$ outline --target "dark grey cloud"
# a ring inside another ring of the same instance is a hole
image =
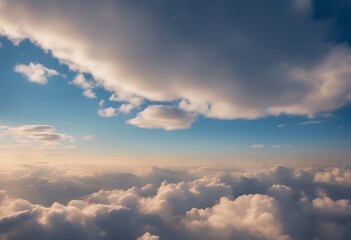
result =
[[[63,167],[37,166],[29,166],[2,172],[0,176],[0,203],[0,233],[2,239],[135,239],[296,239],[347,239],[351,237],[350,227],[351,223],[350,185],[348,179],[351,172],[350,168],[312,168],[296,169],[280,166],[257,171],[251,170],[246,171],[232,170],[223,171],[199,168],[194,168],[184,171],[156,168],[135,173],[117,172],[105,172],[83,176],[73,174]]]

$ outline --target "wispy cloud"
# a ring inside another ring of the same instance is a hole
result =
[[[61,133],[57,132],[53,126],[49,125],[26,125],[16,126],[0,125],[0,136],[6,139],[7,144],[5,148],[22,149],[24,148],[29,150],[38,149],[49,149],[66,147],[74,142],[74,138],[70,135],[65,133]]]
[[[297,125],[301,125],[299,126],[304,125],[309,125],[316,124],[320,124],[324,122],[324,120],[309,120],[307,121],[301,122]]]
[[[20,64],[16,65],[14,69],[16,73],[17,72],[20,73],[28,79],[28,81],[39,84],[44,85],[48,83],[48,78],[52,76],[57,76],[59,75],[64,76],[59,73],[56,70],[47,68],[41,64],[37,63],[29,63],[28,65]]]
[[[89,141],[94,140],[96,137],[96,135],[88,134],[86,135],[84,135],[83,138],[84,140]]]
[[[289,125],[283,123],[276,126],[279,128],[283,128],[288,126]]]
[[[251,148],[256,149],[263,149],[265,146],[262,144],[253,144],[249,147]]]

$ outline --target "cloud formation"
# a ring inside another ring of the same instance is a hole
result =
[[[138,113],[136,117],[127,121],[128,124],[134,125],[143,128],[158,129],[173,130],[188,129],[195,120],[195,115],[191,113],[186,112],[179,108],[174,106],[150,105],[145,109],[141,112]]]
[[[72,174],[68,169],[48,166],[23,166],[9,170],[3,168],[0,172],[1,187],[0,196],[0,234],[5,240],[20,239],[180,239],[283,239],[348,239],[351,235],[351,193],[351,185],[343,181],[351,171],[347,168],[316,168],[294,169],[281,166],[254,171],[223,171],[205,168],[191,168],[185,171],[175,171],[156,167],[135,173],[117,172],[102,172],[88,175],[81,173]],[[326,174],[339,176],[339,181],[335,182],[319,176]]]
[[[28,79],[28,81],[39,84],[44,85],[48,83],[48,78],[52,76],[55,76],[60,75],[56,70],[47,68],[41,64],[37,63],[29,63],[28,65],[20,64],[16,65],[14,71],[20,73]]]
[[[167,105],[179,102],[182,109],[212,118],[227,119],[253,119],[268,115],[293,114],[311,116],[319,112],[330,111],[349,103],[351,99],[351,51],[347,44],[337,44],[326,40],[331,30],[325,22],[313,19],[314,5],[319,1],[273,1],[257,2],[254,8],[246,0],[224,1],[210,1],[198,2],[179,1],[175,4],[170,1],[152,4],[135,1],[109,1],[99,2],[76,0],[63,3],[58,1],[24,0],[2,0],[0,6],[0,33],[17,43],[24,39],[28,39],[57,58],[73,70],[83,73],[90,73],[100,86],[117,96],[133,96],[128,98],[117,98],[127,103],[131,103],[131,99],[159,101]]]
[[[34,125],[25,124],[27,125],[14,126],[0,125],[0,138],[6,138],[9,145],[3,144],[0,148],[10,148],[19,150],[21,149],[36,150],[55,148],[64,148],[70,146],[74,142],[74,138],[70,135],[65,133],[61,133],[57,132],[53,126],[49,125],[42,125],[38,124]]]
[[[118,115],[118,109],[112,107],[108,107],[106,108],[100,108],[97,112],[99,116],[104,117],[113,117]]]

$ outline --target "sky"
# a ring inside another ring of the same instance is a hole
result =
[[[82,239],[87,240],[174,240],[178,239],[259,240],[336,240],[351,239],[351,27],[351,1],[315,0],[219,0],[156,0],[148,1],[126,0],[0,0],[0,240]]]

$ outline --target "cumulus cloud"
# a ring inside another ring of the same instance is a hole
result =
[[[83,74],[79,73],[70,83],[74,85],[83,89],[84,90],[83,95],[84,96],[88,98],[93,99],[97,98],[95,93],[91,90],[95,87],[93,82],[89,81],[85,78]]]
[[[258,2],[255,8],[245,0],[225,1],[206,1],[201,3],[184,1],[176,2],[166,1],[161,4],[149,4],[133,1],[126,3],[122,1],[86,2],[81,0],[65,2],[60,1],[17,0],[13,1],[2,1],[0,7],[0,33],[9,38],[16,44],[25,38],[47,51],[72,69],[84,73],[90,73],[99,85],[115,95],[111,100],[124,101],[137,106],[143,100],[170,102],[179,101],[181,109],[209,117],[223,119],[253,119],[268,115],[290,114],[307,115],[311,116],[319,112],[331,111],[344,105],[350,103],[351,52],[349,46],[327,41],[329,32],[328,24],[313,19],[314,2],[299,0]]]
[[[4,125],[0,125],[0,137],[5,138],[7,142],[12,143],[7,145],[5,143],[1,148],[28,149],[56,148],[58,147],[62,148],[67,146],[75,140],[71,135],[65,133],[61,133],[57,132],[53,126],[49,125],[39,125],[41,124],[33,125],[27,125],[14,126]]]
[[[192,168],[187,170],[179,171],[154,167],[146,171],[139,171],[135,173],[104,171],[87,175],[82,167],[80,172],[72,174],[71,168],[46,166],[31,166],[27,165],[9,169],[0,169],[1,188],[0,195],[0,233],[6,240],[19,239],[177,239],[257,239],[349,239],[351,235],[351,224],[350,185],[334,182],[330,185],[315,180],[320,172],[336,172],[338,168],[314,168],[296,169],[279,166],[260,170],[238,171],[221,171],[217,169]],[[334,190],[339,187],[343,187],[342,196]],[[340,172],[349,171],[349,168],[340,168]]]
[[[195,115],[191,113],[186,112],[177,107],[173,106],[153,105],[149,106],[141,112],[138,113],[136,117],[127,121],[127,123],[133,125],[137,126],[141,128],[152,128],[150,129],[158,128],[168,130],[176,130],[185,129],[189,128],[195,119]]]
[[[79,74],[70,82],[76,86],[80,87],[85,90],[88,90],[93,88],[94,86],[92,82],[86,80],[86,79],[83,74]]]
[[[106,108],[100,108],[97,112],[99,116],[104,117],[113,117],[118,115],[118,109],[112,107],[108,107]]]
[[[148,232],[147,232],[142,236],[137,239],[138,240],[159,240],[159,237],[154,235],[152,235]]]
[[[324,171],[317,172],[315,175],[314,180],[317,182],[325,183],[335,185],[351,185],[351,173],[350,169],[342,168],[332,168]]]
[[[56,70],[47,68],[41,64],[37,63],[29,63],[28,65],[20,64],[16,65],[14,71],[20,73],[24,76],[27,77],[28,81],[39,84],[44,85],[48,83],[48,78],[52,76],[55,76],[60,75]]]
[[[84,96],[88,98],[93,99],[97,98],[95,93],[90,89],[87,90],[86,89],[83,93],[83,97]]]

